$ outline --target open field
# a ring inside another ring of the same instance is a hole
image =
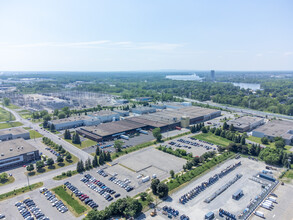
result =
[[[7,107],[6,105],[7,108],[12,109],[17,109],[21,108],[15,105],[10,103]]]
[[[14,115],[9,113],[9,112],[2,108],[0,108],[0,122],[11,121],[15,120],[15,119]]]
[[[0,129],[4,129],[14,127],[22,126],[23,124],[20,122],[11,122],[7,123],[0,123]]]
[[[233,142],[225,138],[218,136],[216,136],[216,135],[209,132],[210,133],[202,133],[198,135],[193,136],[194,138],[205,141],[218,145],[223,146],[227,146],[231,143]]]
[[[43,137],[43,135],[42,135],[38,132],[34,130],[29,130],[30,136],[31,139]]]
[[[83,149],[91,146],[97,144],[97,142],[87,139],[83,141],[82,141],[80,145],[78,144],[74,144],[73,145],[72,140],[64,139],[64,140],[80,149]]]
[[[64,188],[63,186],[59,186],[57,187],[52,189],[53,193],[54,191],[58,197],[64,201],[65,205],[67,205],[68,209],[76,216],[80,216],[82,214],[86,211],[87,211],[87,208],[80,202],[78,198],[74,198],[75,196],[74,197],[70,195],[72,192],[65,189]]]

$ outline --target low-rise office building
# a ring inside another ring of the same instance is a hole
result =
[[[25,128],[19,127],[17,128],[12,128],[0,130],[0,139],[1,141],[5,141],[19,138],[28,139],[30,139],[30,135],[29,131],[24,129]]]
[[[30,144],[23,139],[14,139],[16,140],[11,140],[4,142],[0,142],[0,170],[9,169],[24,165],[35,161],[40,159],[40,155],[38,150]]]
[[[251,131],[251,130],[256,128],[263,124],[264,124],[264,119],[259,117],[244,116],[233,120],[228,121],[227,123],[229,126],[233,124],[234,128],[238,131],[243,132]]]
[[[293,123],[292,121],[280,120],[273,120],[254,130],[252,133],[253,136],[263,138],[261,137],[266,137],[272,140],[276,137],[282,137],[287,145],[292,144],[293,144]]]

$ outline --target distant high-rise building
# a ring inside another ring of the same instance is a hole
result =
[[[211,70],[211,78],[214,82],[215,78],[215,71],[213,70]]]

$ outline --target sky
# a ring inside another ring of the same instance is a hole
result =
[[[247,71],[262,70],[293,70],[293,0],[170,0],[41,0],[18,0],[0,0],[0,71],[113,71],[158,70],[243,70]]]

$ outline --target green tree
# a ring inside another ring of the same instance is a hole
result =
[[[223,129],[226,130],[229,128],[228,123],[227,125],[226,120],[223,124]]]
[[[47,114],[46,114],[42,116],[43,120],[46,121],[50,121],[51,120],[51,116]]]
[[[230,132],[231,131],[235,131],[234,125],[232,123],[229,127]]]
[[[0,174],[0,182],[4,182],[8,180],[8,174],[4,172]]]
[[[50,131],[55,131],[55,126],[52,122],[50,126]]]
[[[60,112],[58,115],[59,120],[60,119],[64,119],[66,116],[64,112]]]
[[[72,143],[75,144],[81,144],[80,138],[78,133],[76,132],[75,132],[72,137]]]
[[[93,160],[92,163],[93,168],[94,167],[98,167],[98,160],[97,155],[95,155]]]
[[[142,201],[145,201],[148,195],[147,192],[142,192],[141,194],[140,192],[140,197]]]
[[[62,163],[64,161],[63,157],[59,156],[58,155],[57,160],[58,163]]]
[[[156,128],[152,130],[154,131],[152,132],[154,137],[156,138],[158,142],[160,142],[162,138],[162,136],[160,128]]]
[[[123,142],[120,140],[116,140],[114,143],[114,147],[116,150],[116,152],[120,152],[122,148]]]
[[[47,163],[48,166],[52,166],[54,163],[54,162],[53,158],[48,158]]]
[[[53,113],[54,116],[58,116],[59,112],[58,108],[57,110],[56,108]]]
[[[157,185],[157,196],[158,194],[159,198],[163,198],[167,196],[168,196],[168,191],[169,191],[168,187],[165,183],[161,182]]]
[[[34,170],[34,166],[35,165],[31,164],[26,167],[27,171],[31,172],[32,171]]]
[[[68,161],[72,159],[72,155],[68,152],[66,154],[66,160]]]
[[[36,168],[38,171],[42,169],[44,166],[44,162],[42,161],[37,161],[36,164]]]
[[[261,139],[261,143],[267,145],[269,144],[269,139],[266,137],[262,137]]]
[[[4,99],[3,97],[3,102],[4,106],[9,106],[10,104],[10,99],[6,97]]]
[[[175,174],[174,170],[170,170],[171,179],[172,177],[173,179]]]
[[[241,137],[241,142],[239,142],[243,145],[247,144],[246,143],[246,141],[244,135]]]
[[[201,129],[202,133],[207,133],[208,132],[205,126],[204,125]]]
[[[158,179],[153,179],[151,183],[151,188],[154,195],[157,195],[157,188],[160,182],[160,180]]]
[[[279,140],[275,142],[275,147],[278,148],[283,149],[285,146],[285,142],[283,140]]]

